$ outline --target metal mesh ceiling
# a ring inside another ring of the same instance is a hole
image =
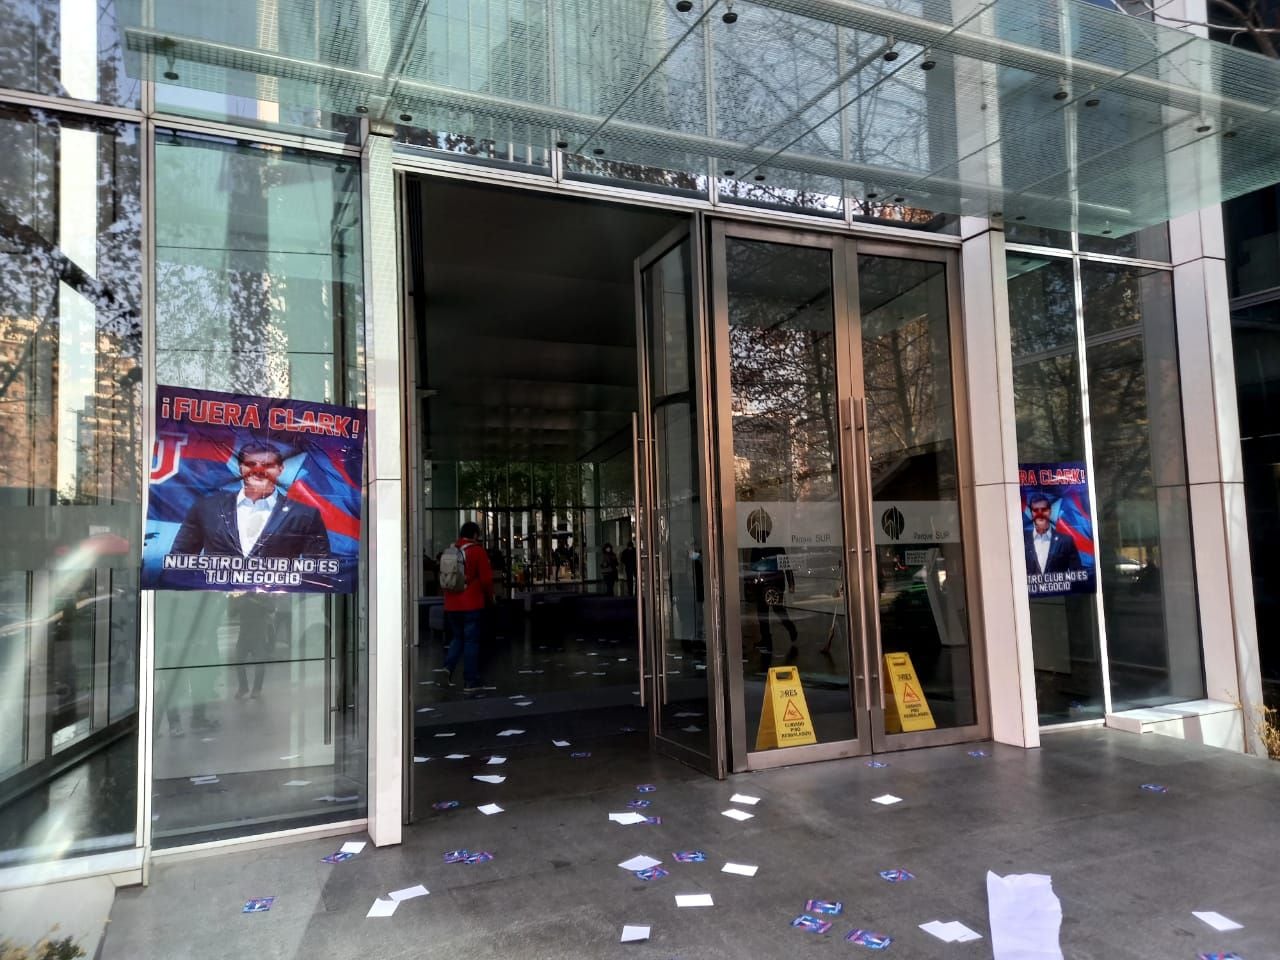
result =
[[[123,12],[132,74],[200,89],[501,142],[565,147],[581,155],[702,176],[709,173],[789,191],[881,198],[946,213],[1003,216],[1046,227],[1118,236],[1280,180],[1280,63],[1078,0],[741,0],[696,0],[688,13],[676,10],[676,0],[230,0],[216,8],[191,0],[162,4],[126,0]]]

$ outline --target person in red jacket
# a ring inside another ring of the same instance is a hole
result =
[[[462,552],[465,558],[465,587],[461,590],[444,590],[444,604],[446,633],[450,641],[444,665],[450,681],[459,659],[463,661],[464,693],[471,694],[480,692],[482,687],[478,666],[481,625],[486,605],[493,600],[494,592],[492,567],[484,547],[479,543],[480,529],[476,523],[468,521],[460,527],[459,537],[453,546]]]

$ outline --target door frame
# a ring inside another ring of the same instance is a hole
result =
[[[642,703],[648,710],[651,747],[658,753],[669,756],[723,780],[728,770],[726,721],[724,628],[719,613],[722,605],[719,559],[722,552],[717,505],[719,489],[713,455],[716,439],[711,372],[711,336],[706,287],[709,265],[706,256],[706,217],[695,211],[686,222],[672,229],[635,259],[633,269],[636,310],[636,344],[638,363],[638,435],[635,439],[636,506],[638,654]],[[700,485],[704,595],[702,611],[707,647],[705,659],[708,694],[709,756],[662,736],[661,715],[667,654],[649,604],[656,563],[652,505],[657,498],[651,423],[652,405],[644,279],[645,271],[687,238],[690,250],[689,297],[692,319],[691,399],[696,418],[697,454],[694,465]]]
[[[977,584],[978,559],[972,531],[976,514],[965,371],[959,251],[933,244],[871,239],[840,232],[797,229],[715,217],[710,224],[708,271],[714,357],[714,406],[720,422],[715,441],[716,494],[722,537],[716,541],[722,580],[722,627],[727,676],[730,763],[735,772],[989,738],[990,721],[981,597]],[[840,477],[846,613],[851,702],[855,717],[855,738],[767,751],[752,751],[748,740],[737,554],[723,540],[737,526],[732,426],[727,275],[724,269],[727,241],[731,238],[830,250],[835,331],[838,448],[841,461]],[[872,488],[865,428],[858,269],[859,254],[944,263],[946,268],[950,377],[965,582],[966,623],[970,650],[975,719],[972,724],[938,730],[891,734],[884,731],[884,697],[882,685]]]

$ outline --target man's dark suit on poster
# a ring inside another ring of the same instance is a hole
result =
[[[188,512],[170,549],[171,554],[201,554],[271,558],[326,557],[330,554],[327,532],[319,512],[313,507],[279,496],[259,537],[247,554],[242,551],[240,535],[237,524],[237,491],[224,491],[205,496],[196,501]]]
[[[1036,550],[1033,530],[1024,530],[1024,536],[1027,570],[1029,574],[1059,573],[1082,569],[1080,556],[1072,537],[1053,528],[1049,533],[1051,538],[1044,566],[1041,570]]]

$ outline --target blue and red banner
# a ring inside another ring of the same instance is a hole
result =
[[[156,439],[149,479],[149,500],[142,560],[142,588],[187,590],[349,593],[355,591],[360,537],[361,487],[366,422],[364,411],[326,404],[162,386],[156,394]]]
[[[1083,462],[1020,463],[1019,472],[1028,593],[1031,597],[1096,592],[1096,550],[1089,501],[1087,472]]]

